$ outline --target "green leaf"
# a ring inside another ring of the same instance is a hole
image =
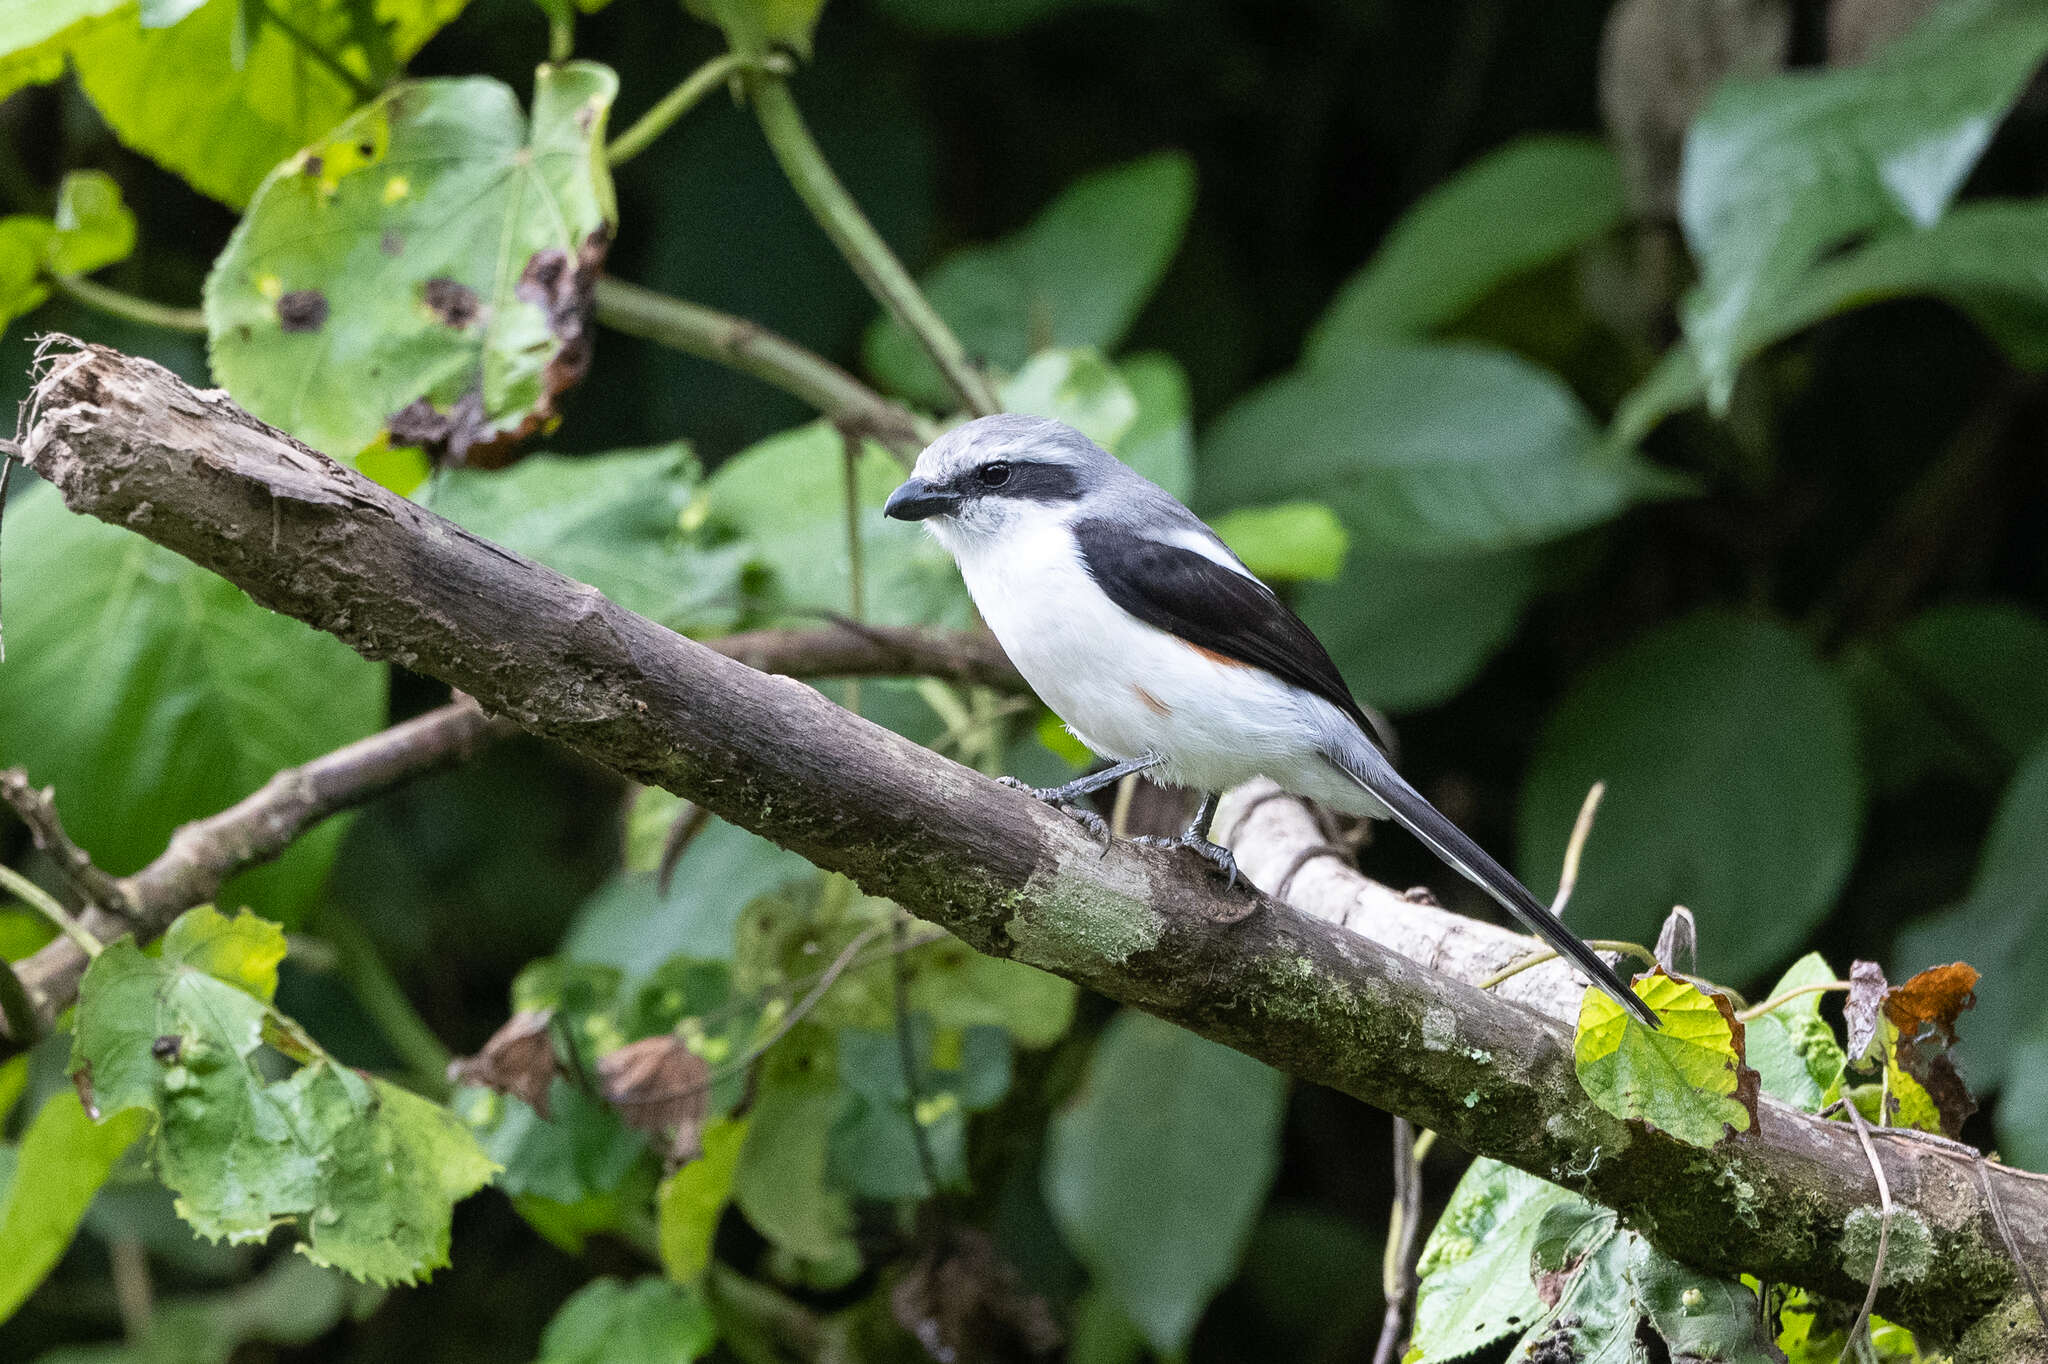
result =
[[[1530,1325],[1545,1309],[1532,1275],[1531,1260],[1538,1231],[1550,1209],[1564,1206],[1593,1207],[1570,1191],[1482,1156],[1468,1168],[1431,1233],[1419,1261],[1414,1327],[1406,1364],[1441,1364],[1463,1358]]]
[[[1744,1063],[1743,1030],[1724,995],[1705,993],[1696,986],[1658,971],[1632,984],[1634,991],[1657,1011],[1662,1026],[1653,1030],[1639,1023],[1602,991],[1588,990],[1582,1002],[1574,1048],[1575,1069],[1582,1086],[1600,1108],[1619,1117],[1640,1120],[1689,1144],[1708,1147],[1754,1126],[1758,1078]]]
[[[602,146],[617,77],[605,66],[578,62],[538,70],[530,129],[510,88],[484,77],[402,83],[267,177],[208,279],[204,298],[215,372],[243,407],[322,450],[346,459],[386,434],[396,444],[427,444],[460,460],[473,446],[521,440],[553,420],[555,400],[588,365],[590,292],[615,213]]]
[[[124,529],[67,512],[54,494],[39,490],[8,507],[5,542],[7,662],[0,670],[0,763],[22,766],[38,784],[55,785],[68,830],[107,870],[124,875],[160,854],[177,825],[218,811],[252,792],[280,769],[310,760],[380,728],[385,716],[385,674],[332,637],[261,608],[231,584]],[[248,904],[290,923],[323,881],[346,822],[332,819],[309,831],[277,862],[235,879],[219,896],[223,904]]]
[[[278,981],[278,966],[287,954],[286,936],[280,925],[243,910],[230,919],[210,906],[202,906],[180,915],[163,937],[162,957],[226,982],[267,1003],[274,999]]]
[[[60,187],[55,221],[22,214],[0,219],[0,325],[41,305],[49,295],[48,275],[86,274],[126,257],[134,249],[135,223],[112,178],[99,171],[78,171],[67,174]]]
[[[1072,1020],[1076,989],[1071,983],[1019,963],[986,956],[947,936],[913,951],[908,958],[910,1008],[929,1015],[942,1028],[1000,1027],[1026,1048],[1047,1047],[1064,1035]],[[833,876],[786,884],[780,892],[755,897],[741,917],[734,947],[734,988],[741,992],[771,989],[810,978],[861,932],[890,924],[901,911],[890,901],[862,895],[846,880]],[[822,1026],[885,1030],[893,1027],[895,1004],[893,977],[888,970],[846,972],[808,1017]]]
[[[2048,825],[2048,740],[2030,754],[2001,799],[1967,896],[1959,905],[1911,924],[1901,933],[1893,957],[1895,975],[1903,979],[1921,968],[1962,959],[1996,971],[1995,979],[2031,980],[2048,970],[2048,935],[2041,931],[2048,918],[2048,843],[2039,832]],[[2024,989],[1988,988],[1964,1020],[1961,1054],[1974,1088],[1989,1092],[2009,1076],[2016,1080],[2025,1074],[2012,1052],[2022,1038],[2036,1033],[2037,1001]],[[2039,1049],[2029,1046],[2028,1059],[2040,1055]]]
[[[208,967],[226,967],[237,980],[260,976],[263,932],[198,909],[193,926],[173,926],[160,957],[148,957],[126,938],[107,947],[89,966],[80,988],[72,1062],[101,1112],[147,1109],[157,1120],[152,1152],[158,1175],[178,1196],[178,1211],[202,1236],[257,1242],[282,1223],[297,1223],[308,1258],[376,1283],[411,1282],[446,1262],[451,1206],[488,1181],[494,1167],[462,1124],[441,1106],[335,1063],[293,1023],[237,984],[206,973]],[[305,1063],[284,1079],[271,1079],[256,1054],[267,1046]]]
[[[1540,544],[1610,519],[1636,500],[1674,493],[1678,482],[1632,453],[1607,446],[1579,401],[1557,377],[1505,352],[1464,344],[1347,347],[1315,366],[1294,371],[1240,399],[1209,431],[1200,451],[1204,498],[1219,507],[1297,497],[1324,501],[1339,514],[1359,552],[1441,559]]]
[[[1818,1112],[1837,1096],[1847,1058],[1830,1025],[1820,1016],[1821,992],[1811,992],[1791,999],[1746,1023],[1745,1061],[1759,1074],[1762,1092],[1808,1112]],[[1794,964],[1762,998],[1775,999],[1799,987],[1833,981],[1840,978],[1818,953],[1809,953]]]
[[[958,335],[969,354],[1005,372],[1016,372],[1033,353],[1052,347],[1113,351],[1159,282],[1181,241],[1194,203],[1195,175],[1191,157],[1168,151],[1087,175],[1068,187],[1026,227],[997,243],[965,248],[950,255],[920,281],[927,297]],[[885,316],[870,328],[863,347],[867,367],[886,388],[934,410],[950,410],[954,397],[917,341],[893,319]]]
[[[1783,960],[1828,912],[1853,862],[1860,834],[1863,800],[1853,720],[1843,686],[1800,636],[1780,624],[1709,610],[1663,626],[1593,667],[1577,680],[1542,731],[1523,791],[1519,822],[1523,880],[1538,887],[1553,883],[1580,804],[1593,781],[1605,780],[1608,793],[1588,840],[1572,909],[1575,928],[1588,936],[1648,940],[1673,904],[1685,904],[1697,915],[1703,959],[1715,977],[1743,981]]]
[[[1268,506],[1238,509],[1215,519],[1213,529],[1257,577],[1271,581],[1329,581],[1336,578],[1343,566],[1349,538],[1335,513],[1319,502],[1295,501]]]
[[[64,1255],[88,1206],[118,1161],[150,1125],[146,1114],[132,1111],[117,1114],[101,1125],[90,1121],[73,1091],[57,1090],[40,1108],[14,1152],[14,1172],[0,1198],[0,1323],[10,1317]]]
[[[1680,218],[1703,275],[1681,310],[1685,329],[1716,409],[1725,409],[1739,364],[1768,335],[1774,300],[1793,288],[1823,254],[1858,232],[1910,224],[1925,228],[1939,220],[1979,157],[2004,113],[2048,51],[2048,12],[2031,0],[1956,0],[1933,8],[1919,26],[1860,66],[1725,83],[1688,132],[1680,181]]]
[[[354,89],[307,52],[276,23],[258,26],[244,60],[236,62],[234,34],[240,0],[210,0],[171,28],[143,28],[133,8],[66,34],[81,84],[119,139],[217,199],[241,208],[272,168],[340,123],[358,103]],[[360,0],[293,0],[285,7],[298,30],[364,82],[375,74],[352,11]],[[371,0],[371,10],[392,59],[403,62],[466,6],[467,0]]]
[[[2048,732],[2048,625],[2027,609],[2011,604],[1964,604],[1935,607],[1914,617],[1882,640],[1854,642],[1844,654],[1844,672],[1860,703],[1866,768],[1877,792],[1897,793],[1932,775],[1960,776],[1987,786],[2000,784]]]
[[[656,1196],[659,1248],[664,1271],[675,1282],[690,1282],[698,1278],[710,1264],[713,1238],[723,1211],[730,1200],[739,1158],[748,1131],[748,1118],[719,1117],[707,1124],[701,1135],[704,1155],[674,1172],[663,1181]]]
[[[1562,1225],[1570,1234],[1547,1247],[1539,1245],[1536,1259],[1545,1272],[1563,1277],[1554,1305],[1525,1335],[1511,1356],[1518,1361],[1562,1359],[1592,1364],[1651,1364],[1650,1357],[1637,1338],[1643,1314],[1631,1291],[1627,1276],[1636,1237],[1616,1231],[1611,1216],[1584,1219],[1577,1209],[1560,1208],[1571,1215]],[[1559,1227],[1560,1219],[1552,1217],[1546,1227]]]
[[[594,1280],[567,1299],[542,1336],[539,1364],[687,1364],[708,1354],[717,1341],[717,1328],[708,1305],[694,1288],[651,1276],[628,1282],[608,1277]]]
[[[1159,1353],[1175,1357],[1184,1350],[1209,1299],[1232,1277],[1276,1170],[1286,1077],[1257,1062],[1143,1013],[1125,1009],[1104,1030],[1077,1098],[1051,1122],[1042,1179],[1047,1204],[1068,1244]]]
[[[808,1022],[792,1032],[765,1061],[733,1183],[733,1199],[752,1225],[779,1248],[828,1276],[856,1273],[861,1259],[852,1239],[853,1215],[847,1196],[827,1181],[829,1138],[841,1102],[829,1034]]]
[[[1055,419],[1069,425],[1113,453],[1138,420],[1138,399],[1115,368],[1093,349],[1045,350],[1033,356],[1003,387],[1001,396],[1005,410]]]
[[[1742,1364],[1775,1359],[1773,1337],[1757,1294],[1742,1283],[1701,1274],[1664,1255],[1634,1234],[1628,1278],[1636,1301],[1652,1327],[1663,1340],[1673,1360]]]
[[[50,220],[27,215],[15,215],[0,219],[0,327],[38,308],[48,299],[50,288],[45,275],[45,266],[55,230]]]
[[[701,958],[729,958],[733,952],[733,927],[742,909],[754,899],[791,881],[815,876],[815,870],[799,856],[721,820],[710,819],[684,853],[665,897],[657,891],[654,874],[663,844],[683,805],[681,798],[658,788],[643,788],[636,796],[628,823],[626,873],[608,883],[581,905],[560,950],[566,955],[588,962],[610,963],[632,978],[642,977],[673,956],[684,953]]]
[[[132,10],[133,0],[0,0],[0,100],[24,86],[54,81],[64,73],[65,57],[73,42],[97,25],[132,22],[124,11]]]
[[[819,421],[772,436],[727,460],[704,484],[702,503],[689,510],[709,544],[738,543],[748,568],[760,576],[761,622],[815,623],[819,610],[847,612],[851,604],[843,440],[832,426]],[[876,445],[863,446],[858,465],[856,518],[865,553],[864,619],[872,624],[967,624],[972,609],[949,555],[916,525],[882,518],[879,510],[902,477],[902,467]]]
[[[614,1108],[583,1092],[578,1086],[556,1079],[549,1094],[550,1118],[543,1119],[521,1100],[474,1087],[461,1090],[451,1106],[465,1120],[488,1158],[502,1170],[495,1182],[508,1196],[537,1198],[554,1205],[575,1206],[607,1199],[627,1184],[646,1152],[646,1138],[623,1127]]]
[[[136,220],[123,201],[118,184],[103,171],[70,171],[61,182],[53,223],[55,233],[49,249],[48,267],[57,274],[85,275],[126,258],[135,248]]]
[[[681,518],[701,480],[700,468],[683,443],[595,456],[531,455],[506,470],[449,470],[435,480],[420,501],[466,529],[596,587],[620,605],[684,633],[729,630],[738,620],[741,550],[731,547],[707,551],[681,530]]]
[[[1445,700],[1463,688],[1513,635],[1539,585],[1539,555],[1527,549],[1447,560],[1363,553],[1354,543],[1338,578],[1330,584],[1306,584],[1296,603],[1301,615],[1328,648],[1357,697],[1390,710],[1418,709]]]
[[[763,57],[778,48],[788,47],[807,59],[810,55],[812,35],[826,0],[684,0],[685,6],[694,16],[723,28],[733,51]]]
[[[844,1028],[837,1036],[837,1065],[844,1098],[831,1135],[830,1166],[839,1183],[861,1197],[876,1199],[917,1199],[935,1193],[925,1176],[912,1123],[921,1131],[941,1188],[965,1187],[967,1115],[993,1106],[1008,1090],[1013,1070],[1009,1040],[999,1027],[936,1030],[929,1015],[914,1012],[907,1021],[917,1082],[915,1094],[906,1082],[897,1032]]]
[[[1627,209],[1615,156],[1602,142],[1591,138],[1538,136],[1522,138],[1485,155],[1430,192],[1396,222],[1370,263],[1347,280],[1304,344],[1304,361],[1310,364],[1339,359],[1357,345],[1423,338],[1453,322],[1501,284],[1606,233],[1625,218]]]
[[[1136,417],[1113,449],[1123,462],[1184,502],[1192,495],[1194,454],[1191,394],[1187,377],[1177,360],[1163,352],[1149,352],[1122,360],[1118,369],[1137,403]]]
[[[1996,1140],[2002,1159],[2037,1172],[2048,1172],[2048,1018],[2037,1016],[2029,1021],[2012,1043],[2005,1069],[2009,1077],[1996,1109]]]

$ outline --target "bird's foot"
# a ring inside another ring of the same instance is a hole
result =
[[[1210,864],[1214,870],[1227,878],[1227,888],[1233,888],[1241,873],[1231,850],[1212,842],[1194,831],[1186,831],[1179,835],[1168,837],[1146,835],[1138,837],[1134,841],[1147,846],[1168,849],[1186,849],[1193,852]]]
[[[1105,855],[1112,843],[1112,834],[1109,826],[1102,816],[1080,803],[1086,797],[1064,787],[1040,788],[1032,786],[1012,776],[1005,775],[997,778],[999,784],[1025,793],[1065,814],[1099,840]]]

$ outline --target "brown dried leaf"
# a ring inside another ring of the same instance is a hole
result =
[[[1924,970],[1888,993],[1883,1004],[1886,1018],[1897,1030],[1897,1065],[1921,1084],[1934,1102],[1945,1134],[1954,1138],[1977,1107],[1949,1053],[1957,1039],[1956,1025],[1959,1014],[1974,1005],[1978,971],[1959,962]]]
[[[1026,1291],[1013,1267],[1003,1260],[989,1236],[976,1228],[954,1228],[923,1254],[889,1294],[894,1319],[915,1337],[934,1361],[944,1364],[1040,1360],[1054,1356],[1063,1344],[1063,1335],[1045,1298]]]
[[[1975,1004],[1975,987],[1980,978],[1979,971],[1965,963],[1956,962],[1926,969],[1890,991],[1884,998],[1884,1011],[1905,1039],[1916,1038],[1923,1027],[1931,1027],[1950,1045],[1956,1040],[1955,1027],[1959,1014]]]
[[[549,1088],[557,1067],[550,1032],[552,1010],[527,1010],[514,1015],[496,1031],[477,1055],[451,1061],[448,1074],[452,1083],[481,1085],[524,1101],[544,1118],[551,1117],[548,1099]]]
[[[702,1155],[700,1133],[709,1112],[711,1079],[708,1063],[672,1034],[664,1034],[627,1044],[598,1059],[597,1067],[604,1094],[628,1127],[668,1139],[665,1163],[672,1170]]]

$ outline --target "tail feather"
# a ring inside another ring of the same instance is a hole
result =
[[[1375,752],[1360,762],[1330,761],[1385,806],[1395,820],[1411,832],[1447,864],[1493,898],[1547,944],[1585,973],[1595,984],[1652,1029],[1660,1025],[1655,1012],[1621,980],[1612,967],[1488,853],[1433,806]],[[1367,773],[1359,772],[1361,765],[1374,769]]]

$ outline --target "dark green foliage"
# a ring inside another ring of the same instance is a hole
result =
[[[1609,6],[1421,6],[1202,0],[0,0],[0,390],[23,396],[36,333],[54,329],[151,355],[482,536],[699,637],[848,616],[886,625],[971,626],[956,571],[928,535],[877,514],[901,471],[884,430],[845,432],[756,378],[604,329],[586,305],[600,270],[781,332],[939,425],[961,406],[924,344],[849,269],[763,142],[762,62],[779,67],[833,170],[1008,407],[1066,419],[1205,513],[1320,633],[1360,699],[1394,715],[1421,788],[1547,892],[1589,785],[1606,782],[1569,913],[1579,932],[1649,941],[1674,903],[1697,917],[1702,975],[1774,1004],[1733,1025],[1738,1002],[1657,978],[1674,1025],[1654,1042],[1594,996],[1580,1035],[1580,1079],[1605,1108],[1709,1146],[1748,1124],[1756,1097],[1936,1126],[1955,1097],[1890,1022],[1846,1056],[1830,960],[1981,969],[1955,1058],[1988,1110],[1964,1135],[2048,1169],[2048,1023],[2032,986],[2048,965],[2048,590],[2038,458],[2048,333],[2045,16],[2035,0],[1959,0],[1858,64],[1795,33],[1792,70],[1701,71],[1697,118],[1603,137],[1598,96],[1670,71],[1599,31]],[[1367,1356],[1388,1196],[1382,1122],[1211,1043],[950,939],[733,825],[692,826],[686,807],[532,744],[508,745],[313,831],[150,947],[108,945],[63,1036],[0,1068],[0,1356],[30,1360],[493,1360],[1033,1357],[1063,1335],[1080,1361]],[[272,775],[446,699],[442,690],[272,614],[179,558],[18,485],[6,526],[0,765],[23,765],[101,866],[125,874]],[[1694,1274],[1567,1189],[1482,1161],[1452,1190],[1438,1161],[1411,1361],[1533,1349],[1535,1358],[1835,1360],[1853,1308]],[[977,767],[1052,783],[1085,758],[1028,698],[913,678],[823,686],[870,717]],[[604,144],[726,44],[748,60],[618,173]],[[527,1098],[444,1079],[444,1049],[478,1052],[515,1011],[529,1022]],[[1466,892],[1401,836],[1365,847],[1372,875]],[[35,950],[43,921],[4,906],[8,954]],[[131,1318],[137,1248],[156,1278],[153,1315]],[[1670,173],[1660,221],[1637,181],[1662,156]],[[6,829],[0,855],[45,878],[50,865]],[[1878,1358],[1914,1358],[1904,1331],[1879,1324]],[[631,1099],[617,1057],[658,1057]]]

